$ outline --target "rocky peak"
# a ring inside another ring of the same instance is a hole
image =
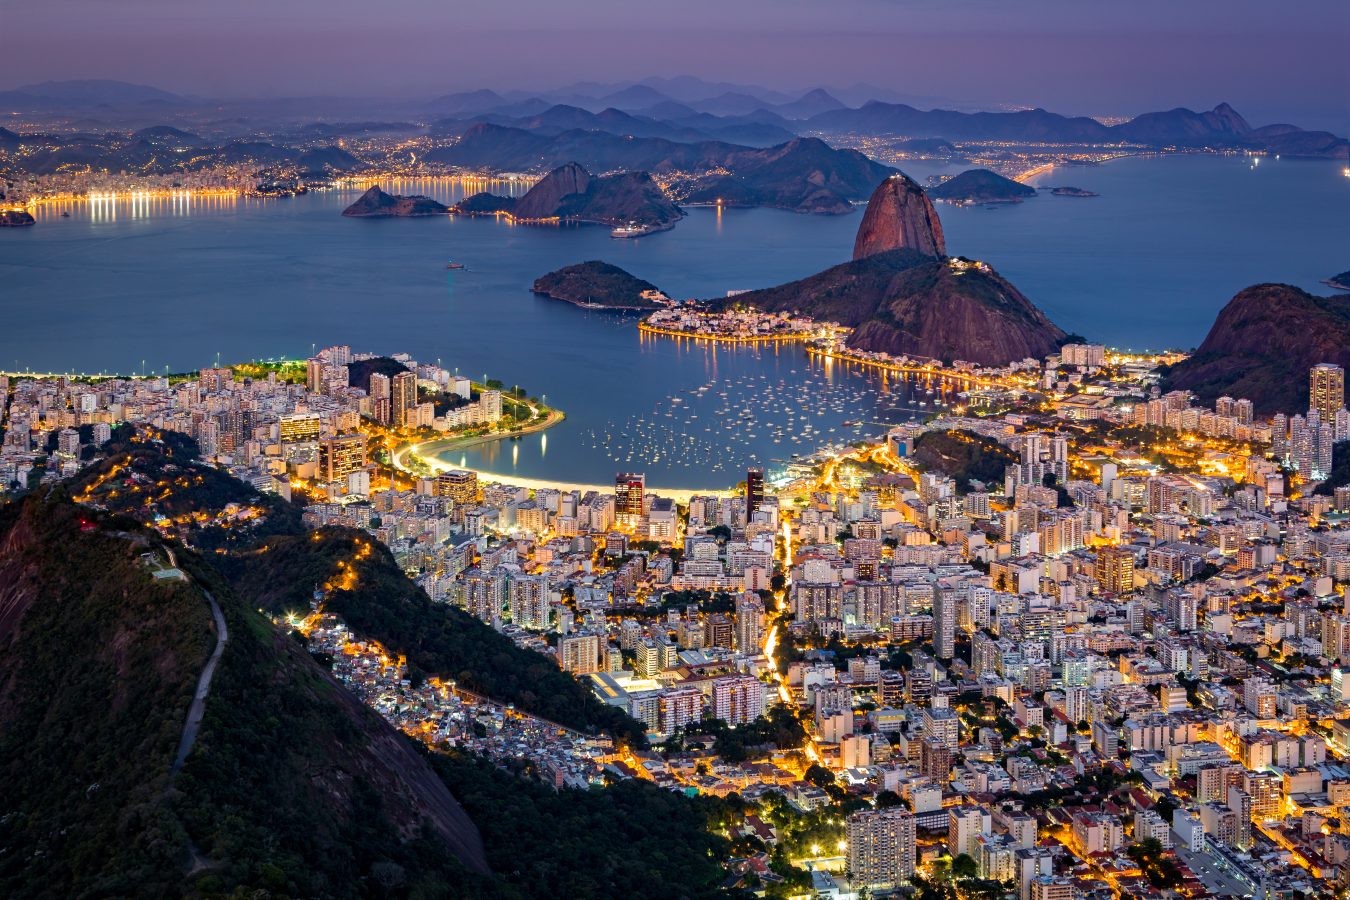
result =
[[[590,173],[578,163],[570,162],[550,172],[517,201],[513,213],[519,219],[540,219],[556,216],[564,198],[572,195],[585,194],[590,190],[593,179]]]
[[[895,249],[909,249],[928,256],[946,256],[946,248],[941,223],[934,207],[918,184],[901,172],[884,180],[875,190],[870,198],[856,237],[853,255],[854,260]]]

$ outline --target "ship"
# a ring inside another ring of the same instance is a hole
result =
[[[447,269],[464,269],[465,267],[464,263],[459,263],[452,260],[448,260],[446,266]]]
[[[632,239],[667,230],[673,227],[673,223],[667,224],[649,224],[645,225],[630,221],[611,230],[611,237],[618,239]]]

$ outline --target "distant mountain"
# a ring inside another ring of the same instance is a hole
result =
[[[131,107],[135,105],[184,103],[185,97],[146,85],[138,85],[125,81],[110,81],[93,78],[93,80],[69,81],[44,81],[39,84],[20,86],[8,93],[44,100],[74,108],[91,107]]]
[[[1350,369],[1350,296],[1317,297],[1291,285],[1266,283],[1240,290],[1221,311],[1204,341],[1191,356],[1173,366],[1165,379],[1168,389],[1188,389],[1209,404],[1222,395],[1250,399],[1260,414],[1302,412],[1308,408],[1308,369],[1319,363],[1333,363]]]
[[[392,195],[383,191],[378,185],[374,185],[342,212],[342,216],[351,217],[380,218],[385,217],[424,217],[444,214],[448,212],[449,208],[430,198],[423,196],[408,196]]]
[[[1179,108],[1163,112],[1149,112],[1112,127],[1085,117],[1068,117],[1040,109],[1005,112],[961,112],[937,109],[924,111],[908,105],[872,101],[856,109],[840,109],[813,116],[803,124],[812,131],[902,135],[910,137],[933,137],[956,141],[1004,141],[1028,143],[1133,143],[1156,147],[1251,148],[1289,155],[1343,159],[1350,156],[1350,143],[1326,132],[1309,132],[1287,125],[1253,128],[1226,102],[1205,113]]]
[[[19,134],[8,129],[0,127],[0,150],[8,152],[14,151],[20,146],[22,138]]]
[[[818,88],[807,93],[797,100],[786,104],[778,104],[771,107],[772,111],[788,119],[808,119],[813,116],[839,109],[846,108],[844,104],[824,90]]]
[[[335,146],[301,149],[264,141],[239,141],[208,147],[193,133],[162,125],[140,130],[128,136],[110,132],[97,135],[75,134],[28,134],[19,136],[27,152],[18,163],[24,171],[37,175],[50,174],[63,169],[88,167],[92,169],[133,174],[166,174],[195,171],[216,166],[237,166],[246,165],[295,167],[300,173],[349,172],[364,164],[350,152]],[[177,152],[187,146],[195,149],[191,154]]]
[[[347,898],[366,896],[393,871],[412,883],[468,886],[489,871],[478,829],[413,744],[346,691],[295,639],[280,632],[249,602],[242,602],[206,562],[147,528],[75,505],[62,488],[0,506],[0,779],[6,787],[0,834],[9,862],[0,864],[0,893],[10,897],[121,895],[162,896],[284,895]],[[195,740],[181,742],[198,679],[219,647]],[[154,577],[176,563],[186,580]]]
[[[432,126],[435,134],[462,135],[477,124],[490,124],[544,134],[560,134],[568,130],[600,131],[615,135],[654,138],[686,143],[714,140],[745,143],[754,146],[767,146],[790,140],[796,135],[785,127],[742,118],[720,117],[697,113],[677,104],[662,104],[683,112],[683,118],[674,120],[636,114],[608,106],[596,113],[579,106],[557,104],[535,115],[513,116],[497,112],[485,113],[464,119],[445,119]],[[762,117],[787,124],[785,119],[765,112]]]
[[[509,101],[494,91],[485,89],[479,90],[442,95],[430,101],[426,106],[443,114],[476,113],[496,109],[507,105]]]
[[[611,225],[631,223],[653,226],[670,226],[683,217],[683,212],[669,200],[646,172],[631,172],[595,177],[578,163],[569,163],[549,173],[520,198],[513,200],[481,194],[468,198],[455,207],[455,211],[465,214],[508,212],[518,220],[533,221],[560,219]]]
[[[711,203],[720,199],[728,205],[748,206],[765,205],[806,212],[847,212],[850,201],[864,197],[874,184],[894,171],[853,150],[837,150],[816,139],[798,139],[773,147],[761,149],[715,141],[688,143],[648,138],[627,138],[595,131],[569,131],[550,136],[485,123],[468,129],[458,144],[430,152],[427,158],[444,164],[497,171],[528,171],[575,162],[592,171],[629,170],[659,173],[725,170],[731,174],[713,174],[691,183],[686,201]]]
[[[970,169],[945,181],[926,192],[930,198],[947,201],[998,202],[1016,201],[1036,196],[1036,189],[997,174],[987,169]]]
[[[661,293],[655,285],[636,277],[616,266],[598,260],[565,267],[540,277],[533,283],[532,292],[585,307],[596,307],[618,310],[650,310],[666,306],[654,297]]]
[[[200,136],[171,126],[161,125],[144,128],[132,133],[130,137],[132,141],[143,141],[171,148],[186,148],[200,145],[202,141]]]
[[[903,173],[896,173],[883,181],[872,193],[855,237],[853,256],[855,260],[880,253],[897,250],[909,250],[928,257],[946,256],[945,239],[938,214],[920,186]]]
[[[1341,290],[1350,291],[1350,269],[1326,280],[1325,283],[1330,286]]]
[[[627,110],[641,109],[663,103],[672,102],[672,98],[650,86],[638,84],[610,94],[597,98],[596,103],[603,106]]]
[[[699,100],[689,104],[700,111],[716,115],[744,115],[771,105],[758,97],[746,93],[736,92],[727,92],[720,95]]]

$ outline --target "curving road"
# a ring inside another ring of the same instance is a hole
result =
[[[175,759],[171,767],[170,774],[174,775],[181,769],[196,740],[204,714],[204,709],[213,676],[229,636],[227,626],[220,607],[210,592],[201,587],[202,592],[209,604],[215,624],[216,632],[216,642],[215,647],[200,675],[196,689],[183,730]],[[170,556],[172,561],[172,550]]]

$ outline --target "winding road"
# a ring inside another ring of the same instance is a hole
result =
[[[219,605],[211,593],[198,585],[210,607],[216,630],[216,642],[215,647],[200,675],[195,693],[181,737],[176,756],[170,770],[170,775],[176,774],[183,766],[196,740],[204,714],[205,705],[215,671],[229,637],[226,623]],[[170,549],[170,558],[176,567],[176,562]]]

